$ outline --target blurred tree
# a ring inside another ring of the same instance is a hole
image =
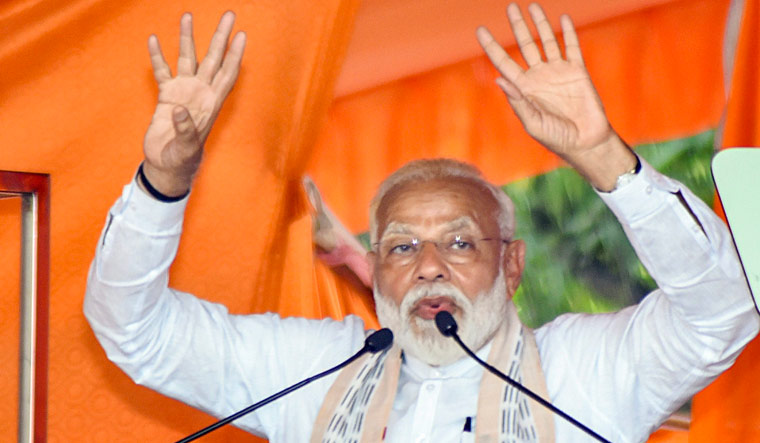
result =
[[[561,168],[542,175],[518,181],[502,187],[515,202],[517,222],[516,238],[522,238],[527,244],[526,267],[521,287],[515,297],[522,321],[535,328],[566,312],[603,312],[615,310],[637,302],[656,285],[639,261],[614,217],[586,182],[575,172],[567,168]],[[698,135],[678,140],[639,146],[635,151],[658,170],[682,182],[712,207],[714,193],[710,165],[713,152],[714,131],[707,131]]]

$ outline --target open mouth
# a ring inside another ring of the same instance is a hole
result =
[[[426,320],[433,320],[438,312],[443,311],[447,311],[453,314],[456,308],[456,306],[450,298],[442,296],[437,297],[426,297],[417,302],[412,310],[412,314],[416,315]]]

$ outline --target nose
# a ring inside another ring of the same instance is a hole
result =
[[[428,243],[423,243],[417,257],[416,268],[416,275],[418,280],[431,282],[436,281],[448,281],[450,277],[450,271],[447,263],[442,256],[433,242]]]

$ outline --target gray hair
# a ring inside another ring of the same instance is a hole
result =
[[[514,205],[510,198],[501,189],[486,181],[478,169],[472,165],[451,159],[422,159],[409,162],[393,173],[381,183],[370,205],[369,222],[371,244],[377,243],[378,237],[377,211],[384,197],[395,187],[414,181],[428,181],[437,179],[458,178],[467,179],[491,193],[499,206],[498,221],[501,238],[511,240],[515,230],[515,222]]]

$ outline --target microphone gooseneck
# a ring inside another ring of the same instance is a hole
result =
[[[463,343],[457,333],[458,326],[452,314],[446,311],[439,311],[435,317],[435,322],[438,329],[442,335],[453,338],[466,354],[475,360],[492,373],[540,404],[566,420],[578,428],[597,440],[604,443],[612,443],[558,408],[515,380],[504,374],[494,367],[482,360]]]
[[[186,443],[192,441],[249,413],[290,393],[318,379],[328,375],[348,365],[367,352],[372,353],[380,352],[390,347],[393,341],[393,334],[389,328],[383,328],[369,335],[365,340],[364,346],[356,353],[338,365],[295,384],[276,393],[256,403],[186,437],[175,443]]]

